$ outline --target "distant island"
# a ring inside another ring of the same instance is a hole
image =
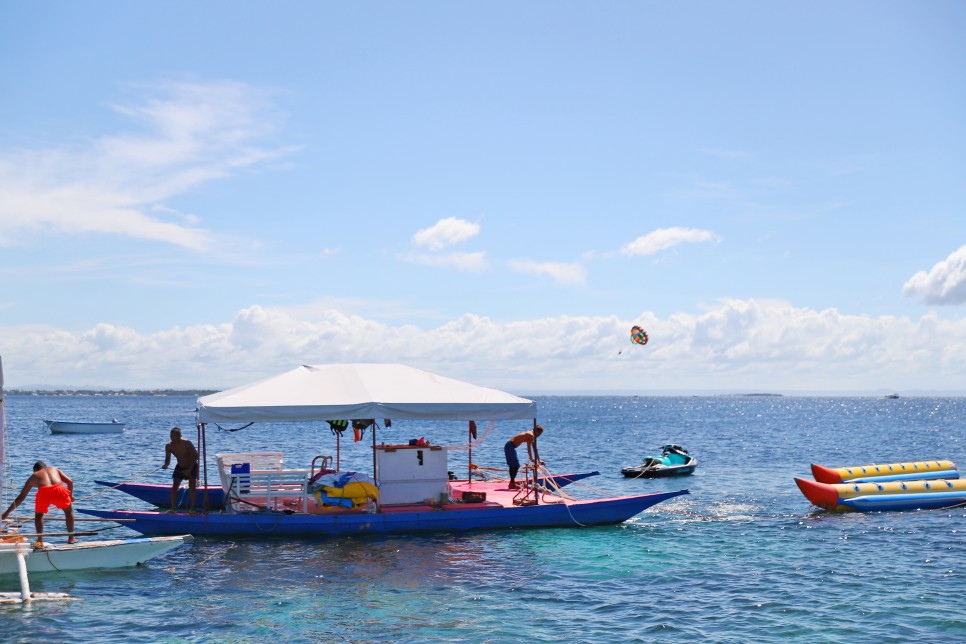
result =
[[[175,389],[129,390],[105,390],[83,389],[7,389],[5,395],[29,395],[66,396],[182,396],[186,395],[201,396],[214,393],[218,390]]]

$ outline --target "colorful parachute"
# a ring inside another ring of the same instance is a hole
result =
[[[634,325],[632,328],[630,334],[631,342],[642,345],[646,345],[648,341],[648,335],[646,331],[639,326]]]

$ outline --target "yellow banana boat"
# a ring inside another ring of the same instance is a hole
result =
[[[927,461],[904,462],[878,465],[876,464],[835,468],[830,468],[815,464],[811,464],[811,471],[816,482],[834,484],[849,482],[879,482],[930,479],[958,479],[959,475],[955,462],[948,460],[931,460]]]
[[[966,479],[943,479],[876,482],[831,484],[796,478],[796,483],[806,498],[815,505],[827,510],[836,511],[862,511],[928,509],[950,508],[966,503]]]

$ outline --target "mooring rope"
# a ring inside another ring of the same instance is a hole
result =
[[[150,471],[127,480],[89,495],[80,499],[73,499],[74,503],[86,501],[105,492],[113,490],[121,486],[139,479],[154,473],[162,469],[164,469],[161,466]]]

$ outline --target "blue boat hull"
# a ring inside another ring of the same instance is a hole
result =
[[[102,485],[133,496],[155,507],[166,508],[170,506],[170,485],[134,483],[118,483],[106,481],[94,480],[96,484]],[[549,486],[559,488],[563,487],[573,482],[599,475],[598,471],[559,475],[547,477]],[[209,510],[221,510],[224,506],[224,492],[221,486],[208,485],[207,489]],[[188,509],[189,505],[189,492],[186,486],[182,485],[176,495],[176,507]],[[203,507],[205,486],[199,486],[197,490],[196,505],[197,509]],[[544,483],[543,478],[537,478],[538,485]]]
[[[671,492],[587,501],[506,507],[450,506],[444,509],[423,506],[370,513],[286,514],[282,512],[214,513],[197,515],[128,511],[105,511],[77,508],[82,514],[111,519],[123,519],[125,526],[146,535],[192,534],[196,536],[319,537],[434,532],[455,532],[506,529],[597,526],[621,523],[654,505],[689,492],[685,490]]]
[[[170,485],[127,483],[119,483],[95,480],[96,484],[106,486],[128,494],[144,501],[155,507],[162,507],[166,508],[170,506]],[[224,505],[224,492],[221,486],[208,485],[207,489],[209,510],[221,510]],[[189,492],[187,487],[183,485],[176,494],[176,503],[178,508],[189,508]],[[205,486],[199,486],[197,490],[196,505],[199,509],[203,503]]]

